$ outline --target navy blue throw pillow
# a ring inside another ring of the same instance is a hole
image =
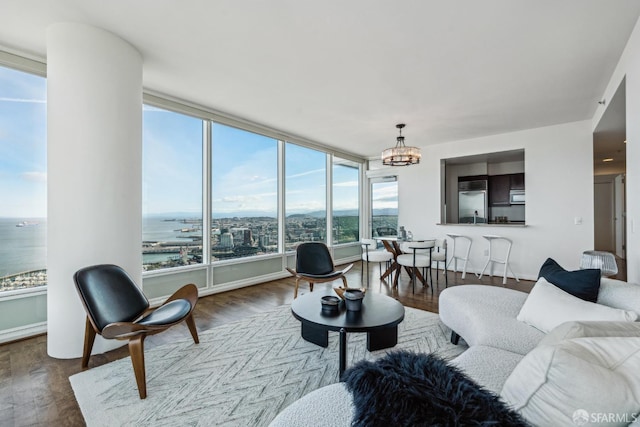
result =
[[[433,355],[398,350],[374,362],[366,361],[359,362],[345,372],[342,379],[353,396],[355,413],[351,426],[356,427],[423,426],[508,426],[515,427],[528,425],[521,415],[508,407],[497,395],[481,387],[457,368],[449,365],[442,359]]]
[[[568,271],[561,267],[555,260],[548,258],[541,267],[538,278],[543,277],[549,282],[568,293],[586,301],[593,302],[597,301],[600,284],[601,272],[599,269],[585,269],[573,271]]]

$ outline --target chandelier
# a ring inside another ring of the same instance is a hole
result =
[[[382,153],[382,159],[383,165],[392,166],[405,166],[419,163],[421,156],[420,148],[417,147],[405,146],[404,139],[402,135],[402,129],[407,125],[403,124],[397,124],[396,126],[399,130],[399,135],[397,138],[396,146],[391,148],[385,149]]]

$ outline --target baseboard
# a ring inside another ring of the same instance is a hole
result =
[[[202,296],[210,295],[223,292],[259,284],[288,277],[290,277],[289,273],[285,271],[279,271],[281,272],[272,273],[256,277],[253,277],[236,281],[224,283],[225,284],[215,285],[208,289],[199,289],[199,295]]]
[[[47,322],[40,322],[34,324],[8,329],[0,331],[0,343],[6,343],[23,339],[33,337],[33,336],[43,334],[47,332]]]
[[[199,288],[198,291],[199,297],[211,295],[241,288],[255,285],[275,280],[281,279],[286,277],[290,277],[289,273],[283,270],[278,272],[268,274],[260,276],[243,279],[214,286],[210,288]],[[151,299],[150,302],[151,306],[156,306],[161,304],[166,300],[167,296]]]

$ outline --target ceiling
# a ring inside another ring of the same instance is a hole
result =
[[[407,145],[422,146],[591,118],[640,12],[639,0],[457,0],[325,0],[319,1],[287,0],[1,0],[0,48],[42,58],[46,56],[46,26],[58,22],[82,22],[111,31],[137,47],[144,59],[144,87],[365,157],[377,157],[382,149],[395,144],[397,122],[408,124],[403,131]]]

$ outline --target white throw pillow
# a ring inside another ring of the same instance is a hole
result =
[[[534,425],[547,426],[574,425],[623,426],[636,420],[640,414],[640,338],[616,337],[599,337],[595,338],[578,338],[567,340],[555,345],[539,346],[526,355],[513,371],[505,383],[500,396]]]
[[[547,345],[555,345],[566,339],[589,337],[635,337],[640,338],[640,322],[592,321],[573,321],[563,323],[552,330],[538,343],[538,346]]]
[[[518,315],[517,320],[524,322],[546,333],[562,323],[569,321],[585,321],[589,320],[614,321],[635,321],[638,317],[636,312],[613,308],[598,304],[585,301],[573,296],[550,283],[545,278],[540,278],[532,289]]]

